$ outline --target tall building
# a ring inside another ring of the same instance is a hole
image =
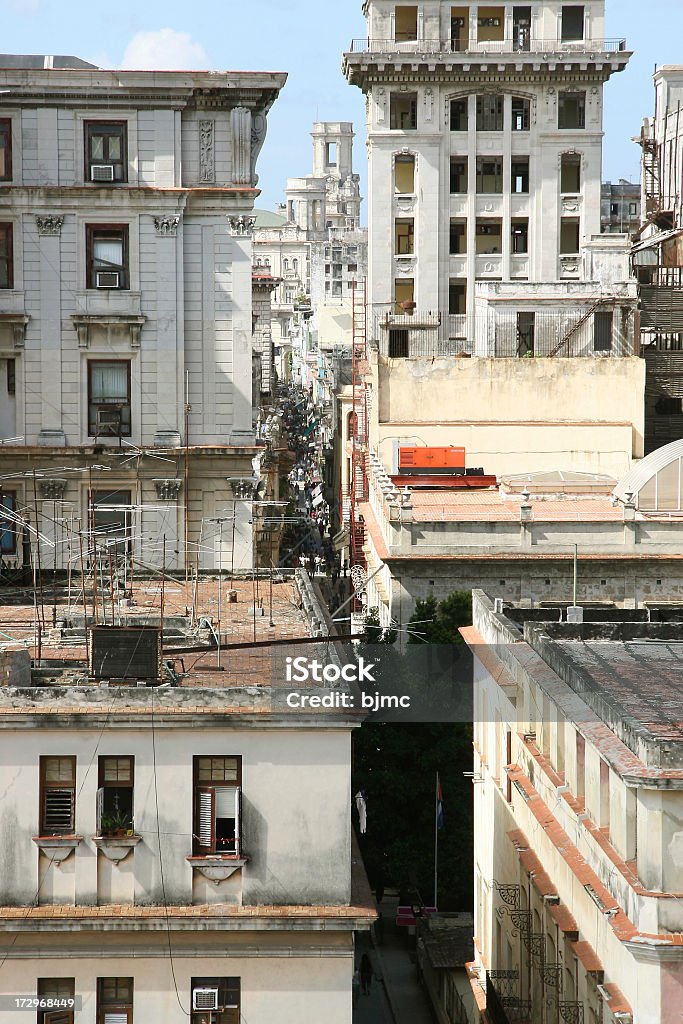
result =
[[[57,517],[124,542],[130,555],[157,563],[162,536],[167,538],[168,566],[219,564],[217,542],[206,522],[230,505],[240,521],[238,549],[231,556],[228,543],[222,557],[250,569],[252,556],[247,503],[253,491],[255,444],[252,404],[252,237],[257,158],[265,139],[268,113],[285,81],[285,74],[105,71],[73,58],[0,57],[0,393],[0,473],[5,504],[25,514],[53,541],[59,532]],[[16,536],[6,542],[3,555],[21,563],[22,551]],[[64,545],[58,545],[57,565],[66,567]]]
[[[285,678],[285,648],[267,642],[327,635],[325,614],[304,574],[272,582],[265,616],[256,615],[251,581],[234,581],[222,612],[223,630],[242,648],[223,651],[222,673],[217,671],[215,650],[202,645],[185,611],[188,600],[221,631],[220,602],[216,608],[216,582],[167,586],[161,622],[195,651],[159,686],[160,594],[136,621],[134,609],[122,609],[116,626],[93,630],[90,652],[72,636],[48,671],[33,670],[22,641],[34,632],[32,606],[12,606],[17,650],[3,653],[0,707],[2,817],[6,840],[0,884],[0,995],[7,1024],[37,1019],[40,1024],[139,1024],[152,1020],[196,1024],[287,1024],[324,1019],[332,1024],[351,1024],[355,932],[368,930],[377,915],[358,852],[351,845],[351,731],[361,723],[357,713],[342,709],[335,689],[336,710],[287,707],[279,698]],[[296,651],[340,668],[332,645],[312,642]],[[134,585],[135,601],[149,605],[150,581]],[[14,1000],[59,1000],[44,1006]],[[298,694],[311,697],[309,686],[299,685]],[[333,692],[318,686],[316,699]],[[246,651],[253,637],[262,645]]]
[[[625,41],[604,39],[604,0],[576,4],[538,0],[524,5],[364,0],[367,37],[354,41],[342,60],[347,79],[367,97],[369,180],[368,332],[357,347],[358,422],[364,424],[354,494],[368,496],[362,461],[369,451],[378,456],[387,474],[396,475],[400,447],[466,447],[466,465],[496,476],[514,473],[591,472],[619,478],[643,452],[644,363],[639,357],[636,287],[630,274],[628,235],[601,235],[600,211],[604,85],[630,61]]]
[[[660,616],[622,614],[613,620],[602,611],[574,608],[572,623],[542,610],[532,613],[475,592],[472,627],[462,631],[474,655],[475,942],[477,947],[472,982],[480,1012],[477,1019],[509,1024],[522,1021],[562,1021],[568,1024],[674,1024],[683,1000],[681,805],[683,738],[676,706],[681,672],[681,609],[665,608]]]

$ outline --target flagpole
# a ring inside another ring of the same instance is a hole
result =
[[[434,852],[434,899],[433,906],[438,909],[438,844],[439,794],[439,774],[437,770],[436,775],[435,806],[435,829]]]

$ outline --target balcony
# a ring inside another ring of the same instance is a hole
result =
[[[401,56],[407,54],[419,54],[442,55],[457,59],[480,54],[509,54],[518,59],[526,53],[537,55],[577,56],[628,53],[625,39],[590,39],[574,41],[565,41],[558,39],[531,39],[521,46],[518,40],[486,41],[470,39],[468,43],[461,43],[456,47],[450,40],[438,39],[422,39],[406,42],[397,42],[392,39],[358,38],[352,40],[348,54],[395,54]]]

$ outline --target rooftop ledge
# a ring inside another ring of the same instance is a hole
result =
[[[535,57],[547,58],[551,54],[561,59],[568,57],[580,59],[601,54],[622,54],[626,57],[630,56],[625,39],[592,39],[576,41],[566,41],[555,39],[533,39],[527,46],[520,48],[512,40],[479,42],[471,41],[467,49],[453,49],[451,40],[428,39],[400,42],[391,39],[361,38],[352,40],[349,51],[343,56],[347,59],[354,54],[377,53],[398,58],[412,54],[442,55],[450,60],[467,60],[478,58],[509,56],[517,60]]]

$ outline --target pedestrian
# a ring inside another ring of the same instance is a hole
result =
[[[357,968],[354,972],[352,982],[352,1004],[354,1008],[357,1006],[361,992],[361,984],[360,973]]]
[[[363,994],[369,996],[370,994],[373,972],[372,965],[368,954],[364,953],[361,960],[360,969],[361,986]]]

